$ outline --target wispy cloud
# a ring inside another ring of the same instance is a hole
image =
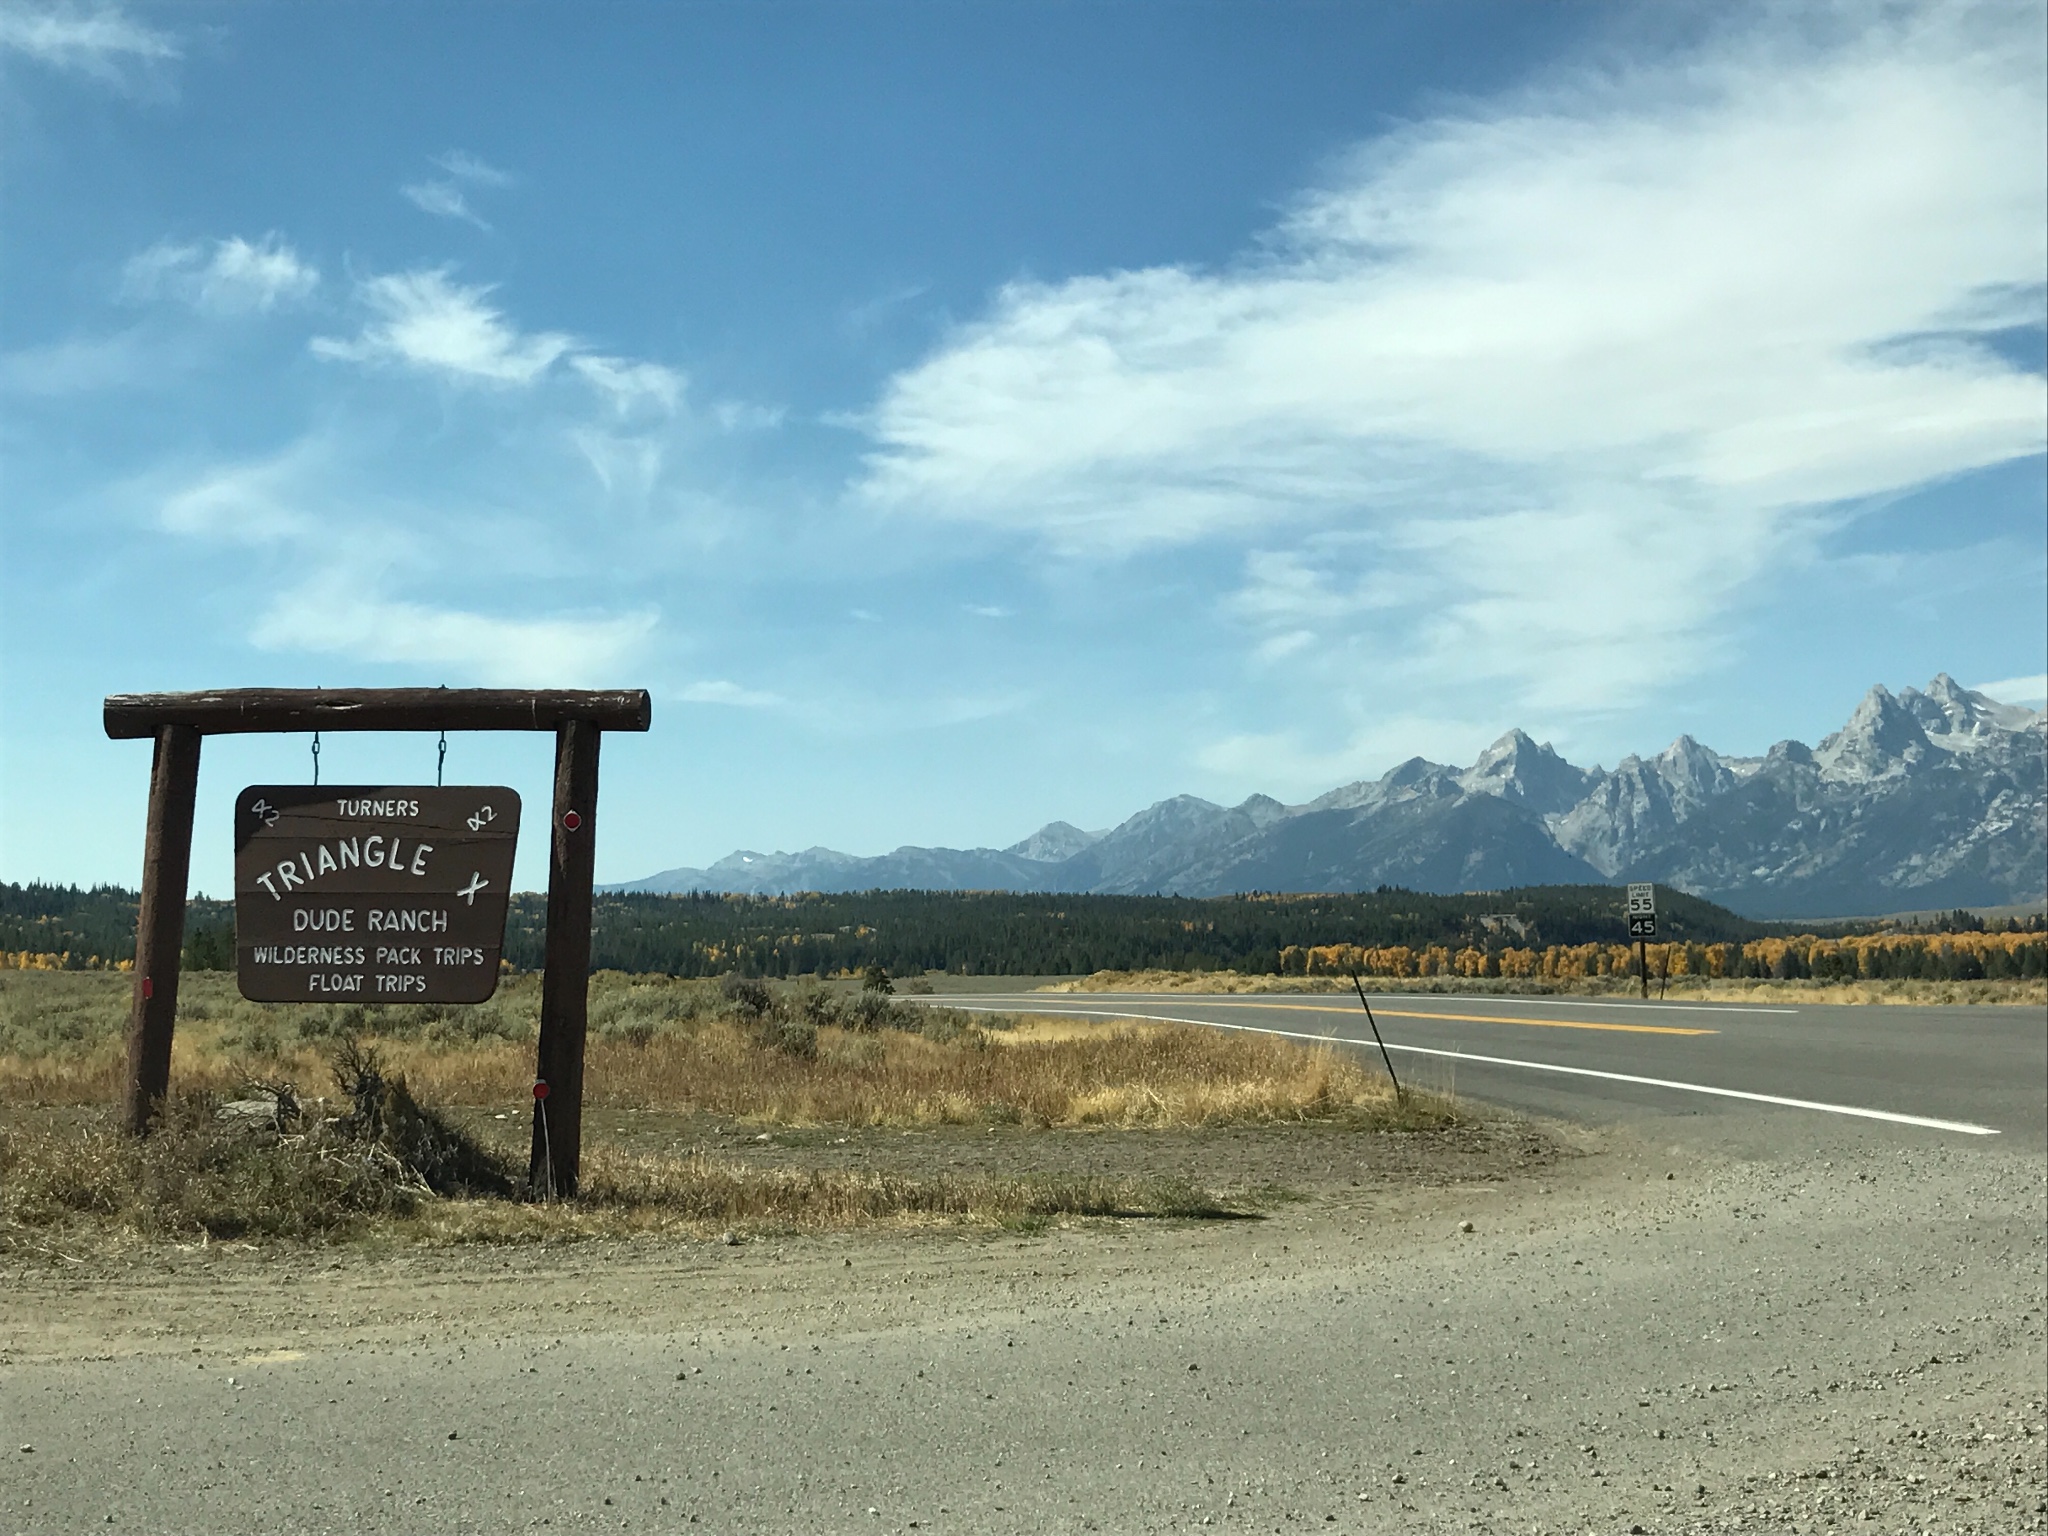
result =
[[[316,526],[293,495],[292,484],[302,469],[301,454],[289,453],[271,461],[217,466],[165,497],[158,518],[167,532],[250,545],[271,545],[312,536]]]
[[[57,396],[99,390],[160,384],[182,371],[191,359],[177,356],[167,362],[136,327],[109,335],[76,337],[0,354],[0,389],[16,395]]]
[[[522,333],[487,302],[489,286],[465,286],[451,281],[447,268],[418,270],[375,277],[358,285],[362,302],[377,316],[352,340],[320,336],[310,344],[316,356],[369,364],[392,363],[465,380],[504,385],[531,385],[573,348],[572,337],[556,332]]]
[[[786,408],[778,406],[766,406],[747,402],[724,400],[716,403],[709,413],[711,421],[724,432],[733,433],[771,430],[781,425],[786,418]]]
[[[643,408],[650,407],[669,415],[679,408],[685,383],[684,376],[675,370],[650,362],[592,354],[574,356],[570,363],[577,373],[612,404],[621,415]]]
[[[435,526],[354,482],[354,452],[347,442],[315,435],[265,459],[213,465],[168,487],[138,487],[154,504],[156,525],[183,538],[240,547],[241,577],[271,595],[246,623],[245,638],[258,649],[344,656],[363,662],[409,665],[442,676],[492,683],[586,683],[602,680],[643,656],[659,627],[656,610],[491,612],[440,596],[424,602],[413,594],[426,587],[445,589],[450,572],[462,572],[470,589],[476,586],[477,545],[505,538],[514,521],[462,518]]]
[[[2035,674],[2030,676],[2018,677],[1971,685],[1973,689],[2001,702],[2039,708],[2048,703],[2048,674]]]
[[[1317,740],[1301,730],[1236,733],[1207,744],[1196,753],[1195,766],[1225,783],[1249,785],[1287,800],[1304,800],[1360,777],[1365,764],[1374,765],[1373,771],[1415,755],[1455,765],[1470,762],[1499,731],[1498,721],[1482,726],[1442,715],[1398,709],[1330,740]]]
[[[457,149],[433,157],[433,163],[450,179],[430,179],[401,186],[400,193],[422,211],[431,215],[465,221],[486,232],[492,228],[471,205],[464,187],[497,189],[513,185],[513,177],[473,154]]]
[[[1218,272],[1171,266],[1012,285],[925,361],[893,378],[866,422],[877,444],[855,489],[870,506],[900,516],[985,523],[1091,559],[1168,546],[1257,544],[1230,609],[1254,647],[1359,680],[1365,660],[1415,686],[1461,687],[1540,710],[1601,711],[1625,688],[1663,683],[1717,661],[1759,577],[1810,558],[1839,519],[1815,511],[2043,450],[2043,378],[2004,361],[1981,331],[2041,314],[2048,162],[2038,11],[2016,6],[1840,12],[1856,35],[1819,45],[1786,31],[1723,41],[1672,64],[1557,79],[1515,97],[1418,122],[1367,146],[1239,265]],[[1887,345],[1939,331],[1940,347]]]
[[[130,259],[124,269],[120,293],[134,302],[170,297],[215,315],[263,312],[309,297],[319,285],[319,272],[274,232],[253,243],[237,235],[211,244],[160,242]]]
[[[468,222],[488,232],[491,226],[471,209],[461,188],[447,182],[429,181],[403,185],[400,190],[402,195],[422,211],[434,215]]]
[[[767,708],[779,706],[785,702],[781,696],[768,692],[748,689],[727,680],[709,680],[690,684],[680,689],[675,696],[682,702],[750,708]]]
[[[113,84],[130,84],[136,70],[160,66],[183,56],[175,37],[138,22],[117,7],[44,7],[0,3],[0,53],[14,52],[51,68],[82,74]]]
[[[929,290],[928,285],[919,284],[899,288],[855,305],[846,311],[841,322],[842,330],[852,339],[863,340],[891,319],[906,306],[923,297]]]
[[[510,174],[490,164],[478,156],[460,149],[452,149],[434,157],[433,163],[453,177],[472,184],[497,188],[510,187],[515,180]]]
[[[641,654],[658,621],[651,611],[618,616],[510,618],[386,598],[353,573],[335,572],[281,594],[257,622],[250,637],[259,648],[342,654],[365,661],[423,666],[502,685],[591,685],[617,681],[620,670]]]

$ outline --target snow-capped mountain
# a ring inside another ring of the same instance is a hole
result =
[[[1101,834],[1056,821],[1007,849],[914,848],[863,859],[816,847],[799,854],[737,852],[706,870],[673,869],[615,890],[769,892],[903,888],[1214,894],[1251,890],[1358,890],[1386,884],[1444,892],[1543,884],[1653,879],[1760,916],[1820,916],[2041,900],[2048,881],[2048,718],[1961,687],[1943,673],[1924,690],[1872,688],[1844,726],[1813,748],[1787,740],[1761,758],[1726,757],[1685,735],[1651,758],[1628,756],[1614,771],[1580,769],[1518,729],[1507,733],[1464,770],[1414,757],[1377,779],[1346,785],[1297,807],[1258,794],[1231,808],[1186,795],[1161,801]]]

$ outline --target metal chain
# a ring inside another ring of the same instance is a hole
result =
[[[321,749],[319,732],[316,730],[313,734],[311,748],[313,773],[312,778],[313,785],[317,787],[319,783],[319,760]]]
[[[447,743],[445,730],[440,733],[437,752],[436,784],[439,788],[443,783],[443,769],[447,752]]]

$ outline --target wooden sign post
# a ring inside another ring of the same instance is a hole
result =
[[[603,730],[646,731],[651,719],[651,697],[643,691],[444,689],[258,690],[111,696],[104,701],[104,726],[110,739],[153,739],[154,748],[127,1053],[124,1123],[132,1134],[145,1134],[168,1094],[201,738],[209,734],[364,731],[530,730],[555,732],[556,740],[546,947],[529,1186],[537,1197],[571,1196],[577,1189],[591,925],[599,742]]]

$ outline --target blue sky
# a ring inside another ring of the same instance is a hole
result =
[[[748,848],[1007,844],[1054,817],[1099,827],[1169,793],[1302,799],[1419,753],[1461,763],[1516,724],[1590,765],[1691,734],[1734,753],[1826,733],[1872,683],[1922,684],[1938,670],[2038,706],[2048,668],[2043,322],[2048,272],[2048,52],[2040,7],[1040,4],[43,6],[0,4],[0,878],[136,883],[148,747],[103,739],[97,705],[107,692],[249,685],[556,684],[651,688],[654,731],[606,742],[598,875],[619,880]],[[304,777],[305,738],[214,738],[205,749],[194,887],[229,888],[228,806],[241,784]],[[321,766],[330,782],[430,782],[430,737],[329,737]],[[550,748],[540,737],[457,737],[450,780],[508,782],[542,802]],[[526,838],[522,882],[544,879],[541,839]]]

